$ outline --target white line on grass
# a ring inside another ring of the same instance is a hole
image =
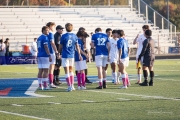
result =
[[[11,104],[14,106],[18,106],[19,107],[24,105],[15,104]]]
[[[88,102],[91,103],[96,101],[94,101],[86,100],[82,100],[82,102]]]
[[[129,100],[131,99],[120,98],[116,98],[119,100]]]
[[[43,118],[32,116],[27,115],[16,113],[4,111],[0,111],[2,113],[14,115],[19,116],[30,118],[32,118],[40,120],[52,120],[50,119]]]
[[[153,98],[157,99],[157,98],[161,99],[174,100],[180,100],[180,99],[170,98],[165,97],[161,96],[150,96],[146,95],[136,94],[122,93],[110,92],[101,91],[91,90],[85,90],[88,92],[94,92],[99,93],[112,94],[120,94],[130,96],[143,97]]]
[[[52,104],[61,104],[61,103],[49,102],[47,103]]]

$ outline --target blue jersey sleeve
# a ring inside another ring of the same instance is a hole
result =
[[[78,42],[78,38],[75,34],[75,44],[79,43]]]
[[[50,42],[54,40],[54,36],[53,33],[50,32],[48,36],[50,41]]]
[[[122,39],[119,39],[117,43],[118,50],[123,48],[123,46]]]
[[[48,45],[48,38],[45,36],[44,35],[42,42],[43,41],[44,46],[45,45]]]

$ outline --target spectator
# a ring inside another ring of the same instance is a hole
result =
[[[37,38],[34,38],[34,40],[31,45],[31,50],[30,50],[33,57],[33,64],[37,64]]]
[[[6,64],[5,56],[6,50],[5,44],[3,43],[3,39],[0,39],[0,63],[1,65]]]
[[[6,49],[5,57],[6,59],[6,64],[8,64],[8,56],[10,56],[9,53],[9,49],[10,43],[9,42],[9,38],[6,38],[6,41],[4,42]]]

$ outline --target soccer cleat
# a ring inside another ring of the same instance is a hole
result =
[[[106,82],[104,80],[103,83],[103,88],[107,88]]]
[[[127,89],[127,86],[121,86],[120,89]]]
[[[154,86],[153,82],[151,80],[149,83],[149,86]]]
[[[49,87],[44,87],[43,91],[44,90],[50,90],[52,89],[48,86]]]
[[[98,86],[98,87],[95,88],[97,89],[103,89],[103,87],[102,86]]]
[[[52,82],[50,85],[50,88],[57,88],[57,86],[55,86]]]
[[[92,82],[87,79],[84,81],[89,84],[92,84]]]
[[[81,86],[77,86],[79,87],[76,89],[81,90]]]
[[[140,84],[141,82],[139,80],[134,84]]]
[[[73,84],[71,87],[72,90],[76,90]]]
[[[42,87],[38,87],[38,90],[43,90],[44,89],[43,86]]]
[[[73,89],[69,86],[67,90],[67,92],[71,92],[72,90]]]
[[[86,90],[86,87],[84,86],[81,87],[82,90]]]
[[[143,81],[145,82],[138,84],[141,86],[148,86],[149,85],[147,81]]]

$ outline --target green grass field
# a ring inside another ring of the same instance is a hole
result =
[[[93,89],[99,84],[95,83],[91,85],[87,85],[87,90],[81,91],[76,90],[71,92],[66,92],[66,84],[63,84],[58,88],[47,91],[36,90],[36,93],[43,95],[52,96],[54,97],[36,98],[0,98],[0,120],[29,120],[40,119],[63,120],[127,120],[179,120],[180,118],[180,60],[156,60],[154,70],[155,71],[154,86],[152,87],[141,87],[135,84],[136,80],[136,76],[135,61],[130,61],[130,65],[127,69],[128,74],[133,76],[131,79],[131,85],[127,90],[119,89],[119,85],[114,85],[109,82],[107,89],[99,90]],[[0,78],[35,78],[37,73],[37,65],[15,65],[13,66],[0,66]],[[97,75],[97,71],[94,63],[88,64],[89,70],[89,75]],[[63,77],[64,72],[61,67],[61,74]],[[108,70],[108,75],[110,75],[110,67]],[[5,111],[9,113],[3,113],[2,111]],[[11,104],[18,104],[15,106]],[[11,113],[15,113],[14,115]]]

